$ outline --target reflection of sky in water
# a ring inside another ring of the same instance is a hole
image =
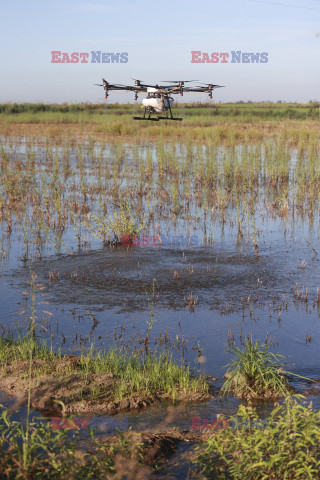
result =
[[[272,351],[290,356],[287,369],[311,378],[320,378],[319,340],[320,320],[315,297],[320,282],[319,254],[318,218],[312,224],[297,217],[288,221],[268,218],[257,214],[256,226],[259,231],[259,257],[256,256],[247,231],[245,241],[237,244],[237,225],[228,221],[225,227],[209,218],[204,219],[201,210],[194,208],[193,213],[199,220],[169,216],[165,219],[156,219],[147,233],[151,235],[161,234],[164,241],[161,247],[143,246],[119,247],[111,251],[93,240],[91,248],[76,255],[58,255],[48,247],[43,258],[25,267],[17,258],[23,254],[21,234],[11,234],[9,255],[1,261],[0,288],[1,323],[4,329],[16,327],[18,318],[21,326],[25,326],[25,314],[18,315],[18,311],[25,310],[25,297],[22,293],[30,276],[30,267],[38,276],[37,281],[44,284],[45,289],[37,293],[37,314],[39,319],[45,316],[54,336],[53,343],[60,346],[63,337],[67,340],[62,346],[64,351],[79,353],[81,342],[84,347],[92,342],[99,348],[107,348],[114,344],[115,332],[126,344],[133,335],[145,334],[153,306],[155,322],[152,332],[154,338],[165,333],[174,340],[178,334],[186,340],[184,355],[186,361],[204,373],[218,377],[217,390],[221,383],[225,365],[230,362],[231,356],[227,349],[228,333],[239,346],[241,340],[252,334],[254,339],[271,340]],[[230,415],[236,412],[239,400],[214,398],[211,402],[188,404],[182,410],[177,409],[169,426],[178,425],[186,429],[191,428],[191,416],[213,419],[219,413]],[[168,413],[166,404],[161,404],[141,412],[122,415],[123,420],[138,430],[162,424]],[[308,303],[293,301],[297,283],[299,290],[308,287],[310,291]],[[94,417],[91,424],[103,433],[102,424],[111,432],[115,425],[107,427],[102,418]],[[67,246],[74,242],[74,231],[70,227],[63,240]],[[199,340],[205,360],[202,364],[195,363]],[[192,313],[188,307],[188,298],[191,294],[199,300]],[[272,408],[269,403],[258,407],[262,417]],[[61,278],[55,282],[48,280],[51,271],[59,272]],[[303,380],[294,380],[293,384],[301,391],[307,386]],[[202,244],[206,235],[215,239],[211,245]],[[319,397],[310,396],[316,408],[320,408]],[[229,219],[235,219],[235,211],[228,210]],[[263,189],[259,194],[259,203],[263,205]],[[181,355],[181,349],[173,352],[177,360]],[[23,147],[13,154],[23,155]],[[133,162],[133,153],[128,152],[129,161]],[[306,343],[306,335],[311,335],[311,343]],[[43,310],[52,312],[52,317],[46,315]],[[174,278],[174,271],[178,272],[180,278]],[[152,301],[154,279],[155,297]],[[76,273],[76,281],[70,277]],[[191,236],[191,245],[186,241]],[[307,263],[301,268],[303,259]]]

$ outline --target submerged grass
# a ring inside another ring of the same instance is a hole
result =
[[[278,139],[260,138],[254,142],[250,136],[251,128],[244,136],[242,145],[238,145],[237,132],[225,126],[210,130],[210,137],[200,128],[203,144],[199,145],[188,137],[189,127],[182,134],[182,143],[170,143],[166,136],[154,140],[153,145],[97,142],[91,137],[72,139],[66,134],[57,140],[48,136],[40,139],[5,136],[0,145],[0,167],[2,183],[0,191],[0,255],[9,256],[11,235],[17,235],[22,252],[21,259],[26,262],[35,257],[41,258],[45,250],[70,253],[77,248],[90,248],[97,239],[105,244],[121,243],[122,235],[163,235],[166,228],[173,229],[179,224],[186,230],[193,224],[199,239],[203,238],[204,243],[220,229],[231,226],[237,244],[250,242],[258,256],[262,225],[267,219],[278,220],[285,225],[290,221],[308,219],[311,226],[318,220],[319,210],[318,184],[320,177],[318,131],[302,130],[295,134],[286,130],[277,134]],[[221,140],[224,128],[227,134],[223,148]],[[293,141],[297,144],[294,150],[290,147]],[[204,218],[203,226],[199,219]]]

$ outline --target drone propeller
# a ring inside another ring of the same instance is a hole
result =
[[[174,85],[170,88],[176,89],[180,91],[180,95],[183,96],[183,89],[185,85],[185,83],[188,83],[193,82],[198,80],[188,80],[186,81],[165,81],[168,83],[175,83],[178,85]]]
[[[102,77],[103,83],[101,86],[103,86],[105,90],[105,98],[107,99],[109,95],[108,91],[109,83],[103,78]]]
[[[199,80],[189,80],[187,81],[164,81],[162,82],[171,83],[187,83],[197,81]]]
[[[166,83],[170,83],[174,85],[147,85],[141,80],[136,79],[132,78],[135,83],[131,86],[120,84],[115,84],[109,83],[106,79],[102,78],[103,84],[94,84],[103,87],[105,92],[105,98],[108,98],[110,91],[130,91],[135,93],[135,100],[138,100],[138,93],[144,93],[157,92],[168,96],[170,93],[175,94],[179,94],[179,92],[182,97],[185,92],[188,93],[196,92],[203,93],[208,93],[211,99],[214,88],[220,88],[223,86],[207,83],[199,82],[203,85],[193,86],[185,86],[185,83],[198,82],[197,80],[175,81],[166,81]]]
[[[136,79],[131,77],[131,79],[135,81],[135,86],[139,86],[138,87],[142,84],[140,83],[143,83],[143,80]]]
[[[170,83],[175,83],[178,85],[174,86],[173,84],[172,88],[175,89],[179,89],[181,97],[182,95],[183,97],[183,89],[185,85],[185,83],[188,83],[193,82],[198,80],[188,80],[186,81],[165,81],[163,82]]]
[[[225,86],[222,86],[213,84],[200,82],[201,85],[205,85],[210,88],[221,88]]]
[[[124,85],[118,84],[110,84],[107,82],[103,84],[95,84],[93,85],[102,86],[106,88],[107,87],[108,89],[114,87],[125,87]]]
[[[215,88],[222,88],[223,86],[207,83],[199,82],[202,83],[200,84],[205,86],[198,86],[195,88],[198,88],[205,93],[207,93],[209,94],[209,98],[212,99],[212,93]]]
[[[157,88],[158,86],[153,85],[145,84],[143,80],[135,79],[131,77],[132,81],[133,79],[135,83],[135,87],[139,87],[143,88],[148,87],[153,87]]]

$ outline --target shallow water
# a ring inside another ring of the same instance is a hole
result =
[[[319,305],[316,300],[317,288],[320,284],[320,259],[319,222],[317,214],[313,219],[298,217],[286,219],[256,215],[256,227],[259,232],[259,250],[257,255],[250,240],[237,238],[235,222],[230,221],[225,225],[203,219],[196,204],[190,209],[193,220],[171,216],[156,218],[149,230],[149,235],[161,235],[165,242],[161,245],[104,247],[96,240],[85,246],[74,248],[74,230],[70,225],[64,235],[64,253],[58,253],[48,244],[42,248],[42,257],[22,262],[22,237],[20,231],[13,231],[9,239],[3,234],[6,256],[1,260],[0,281],[0,299],[1,323],[4,329],[15,329],[18,323],[24,329],[30,300],[23,291],[30,290],[30,271],[35,272],[44,289],[37,291],[37,315],[53,335],[53,342],[56,347],[61,346],[64,352],[80,353],[82,347],[93,343],[98,348],[107,348],[116,343],[130,344],[130,337],[145,334],[153,309],[155,322],[152,333],[154,339],[165,334],[175,343],[174,355],[178,360],[183,353],[184,359],[202,373],[218,377],[214,385],[218,392],[226,366],[232,357],[227,345],[239,345],[249,334],[263,342],[267,337],[273,351],[290,357],[287,361],[289,370],[312,379],[320,378],[319,336],[320,332]],[[239,401],[232,398],[224,399],[216,398],[208,402],[189,404],[182,410],[176,409],[167,426],[177,426],[190,430],[194,416],[211,419],[220,413],[230,416],[237,411]],[[132,426],[140,430],[161,426],[168,416],[168,405],[160,404],[143,411],[120,415],[124,427]],[[94,417],[89,421],[104,433],[112,433],[118,425],[104,422],[103,417]],[[295,299],[296,284],[300,290],[309,288],[308,302]],[[301,380],[293,380],[292,384],[299,392],[309,387],[308,383]],[[267,416],[272,404],[262,404],[257,408],[262,417]],[[26,150],[20,145],[11,155],[26,157]],[[45,164],[45,152],[40,149],[38,153],[41,165]],[[310,396],[316,408],[320,408],[319,396]],[[189,298],[191,294],[197,301],[193,308],[189,308]],[[59,279],[49,279],[49,272],[59,272]],[[198,342],[202,350],[201,363],[198,362]],[[128,160],[134,161],[134,152],[127,151]],[[229,212],[229,219],[235,219],[236,210]],[[291,163],[294,168],[296,153],[292,152]],[[7,405],[13,401],[5,397],[1,400]],[[306,335],[311,335],[311,342],[306,342]],[[205,238],[215,238],[209,244]],[[176,270],[180,278],[173,278]],[[79,177],[70,178],[70,184]],[[90,161],[87,168],[90,175]]]

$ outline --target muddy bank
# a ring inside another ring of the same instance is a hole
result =
[[[179,402],[203,401],[208,400],[214,396],[213,389],[210,385],[207,392],[185,391],[177,384],[175,394],[162,390],[153,392],[139,391],[124,395],[121,399],[117,398],[116,391],[120,379],[112,373],[98,373],[84,372],[81,357],[69,356],[52,361],[37,359],[32,361],[32,372],[31,381],[29,377],[29,361],[19,361],[14,364],[5,366],[0,372],[0,389],[6,393],[16,397],[19,404],[26,404],[28,397],[28,391],[30,387],[31,407],[48,416],[66,414],[113,414],[145,408],[159,401],[166,399]],[[129,388],[129,384],[124,386]]]
[[[249,383],[244,379],[242,377],[240,381],[234,378],[228,390],[221,389],[221,394],[228,394],[245,401],[249,403],[268,402],[274,402],[289,395],[293,395],[295,393],[295,389],[291,386],[290,386],[286,377],[282,376],[281,379],[285,385],[285,390],[276,390],[272,388],[265,388],[261,387],[258,391],[255,390],[255,386]],[[224,378],[229,378],[226,374]]]

